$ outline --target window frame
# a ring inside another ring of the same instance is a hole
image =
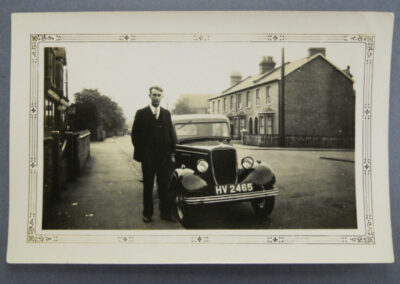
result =
[[[259,89],[256,89],[256,106],[259,106],[260,104],[260,102]]]
[[[227,98],[225,97],[223,101],[223,111],[226,112],[227,110]]]
[[[242,109],[243,108],[242,99],[242,95],[240,92],[237,97],[238,102],[237,100],[238,108],[238,109]]]
[[[259,129],[260,127],[259,132],[261,134],[265,134],[265,118],[264,116],[260,116],[259,119]]]
[[[271,97],[270,92],[271,86],[267,86],[266,89],[266,104],[271,104]]]
[[[251,107],[251,93],[252,92],[248,91],[246,93],[246,106],[247,108]]]
[[[266,117],[265,126],[265,130],[266,134],[272,135],[274,132],[273,125],[274,117],[271,115],[267,115]],[[268,130],[270,126],[270,133],[268,133]]]

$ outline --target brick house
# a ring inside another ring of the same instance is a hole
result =
[[[66,53],[64,48],[44,48],[45,57],[44,55],[45,62],[44,101],[45,112],[44,123],[45,136],[49,136],[51,131],[57,131],[66,127],[66,110],[69,104],[67,85],[67,66]]]
[[[246,129],[247,133],[243,143],[264,146],[302,146],[353,147],[355,130],[355,95],[353,87],[354,82],[348,65],[347,70],[342,70],[327,59],[325,48],[309,48],[307,57],[291,62],[285,63],[284,72],[284,106],[280,106],[282,94],[281,66],[276,68],[272,57],[264,57],[260,63],[260,74],[244,78],[237,72],[231,73],[231,86],[220,94],[209,100],[211,113],[218,113],[227,115],[231,121],[231,130],[233,138],[240,138],[241,129]],[[284,134],[284,140],[280,134],[280,129]]]
[[[67,178],[66,171],[66,157],[61,158],[59,145],[64,145],[66,140],[64,135],[66,123],[67,108],[69,104],[67,89],[66,71],[67,67],[66,52],[64,48],[52,48],[48,47],[44,49],[44,135],[43,139],[44,151],[43,159],[44,163],[43,202],[43,207],[45,211],[50,203],[58,197],[59,193],[59,189],[65,182]]]
[[[67,130],[69,101],[68,96],[67,59],[65,48],[57,47],[46,47],[44,50],[44,81],[43,124],[44,128],[43,145],[43,229],[51,217],[47,214],[51,204],[59,198],[61,190],[69,179],[71,180],[80,175],[87,160],[90,154],[90,131],[72,132]]]

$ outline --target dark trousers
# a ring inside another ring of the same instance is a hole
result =
[[[170,180],[172,167],[169,159],[152,159],[150,160],[142,161],[143,185],[144,183],[143,198],[143,215],[149,218],[151,218],[153,214],[153,194],[154,178],[157,177],[157,185],[159,200],[159,207],[161,216],[166,216],[170,214],[170,209],[168,199],[168,185]]]

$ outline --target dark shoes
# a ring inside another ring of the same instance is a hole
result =
[[[143,222],[148,223],[150,223],[152,220],[152,218],[150,217],[143,216]]]
[[[169,214],[163,214],[162,216],[161,214],[161,219],[169,222],[175,222],[175,219]],[[143,216],[143,221],[144,223],[148,223],[152,222],[152,218],[150,217]]]
[[[176,222],[174,218],[173,218],[171,214],[163,214],[159,217],[161,217],[161,219],[169,222]]]

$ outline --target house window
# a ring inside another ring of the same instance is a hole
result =
[[[242,109],[242,96],[240,93],[238,96],[238,108],[241,109]]]
[[[256,89],[256,104],[257,106],[260,105],[259,89]]]
[[[246,107],[251,107],[251,103],[250,92],[249,90],[246,94]]]
[[[49,73],[50,81],[51,85],[54,85],[54,59],[53,54],[50,50],[49,57]]]
[[[259,133],[258,129],[259,131],[258,124],[258,118],[256,117],[254,121],[254,134],[258,134]]]
[[[60,90],[64,89],[63,88],[63,65],[60,63],[57,64],[56,77],[56,88]]]
[[[50,130],[54,129],[55,125],[55,107],[54,103],[47,99],[45,99],[45,118],[44,116],[45,123],[44,121],[45,130]]]
[[[227,110],[227,98],[224,98],[223,109],[224,112],[228,111]]]
[[[230,110],[234,109],[233,108],[233,96],[231,96],[230,99]]]
[[[212,113],[215,113],[215,101],[213,101],[212,104]]]
[[[273,116],[267,116],[266,119],[266,134],[273,134]]]
[[[260,132],[258,133],[262,134],[265,134],[264,127],[264,123],[265,117],[261,116],[259,120],[260,128]]]
[[[52,52],[51,59],[52,63],[51,64],[52,71],[51,72],[52,82],[51,80],[52,84],[52,85],[55,89],[56,87],[57,67],[55,55]]]
[[[270,86],[269,86],[267,87],[266,88],[266,104],[270,104],[271,103],[270,92]]]
[[[220,113],[220,108],[221,106],[220,102],[221,104],[220,100],[218,100],[217,105],[217,113]]]

